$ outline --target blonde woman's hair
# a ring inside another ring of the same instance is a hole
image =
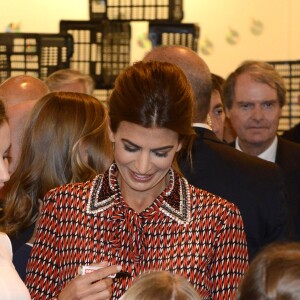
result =
[[[63,91],[63,87],[66,85],[74,83],[81,83],[84,87],[85,93],[91,95],[93,94],[95,86],[94,80],[88,75],[84,74],[81,72],[77,70],[69,69],[62,69],[55,72],[54,72],[47,77],[44,82],[48,87],[51,92],[58,91]]]
[[[141,275],[126,292],[121,299],[124,300],[200,300],[202,299],[192,285],[184,278],[179,275],[173,274],[167,271],[152,271],[152,272]]]
[[[108,117],[106,109],[96,98],[86,94],[66,92],[54,92],[46,95],[36,103],[29,117],[24,133],[20,159],[17,167],[5,187],[4,214],[0,221],[0,229],[12,236],[34,223],[38,214],[38,199],[42,199],[46,192],[55,187],[72,182],[80,182],[92,179],[96,174],[104,172],[109,166],[112,161],[112,151],[107,129],[108,123]]]

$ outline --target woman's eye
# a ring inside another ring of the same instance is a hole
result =
[[[9,156],[8,154],[3,156],[3,160],[7,160],[9,163],[11,160],[11,156]]]
[[[124,145],[124,149],[129,152],[134,152],[138,151],[138,148],[127,145]]]
[[[154,152],[154,154],[158,157],[167,157],[167,154],[169,153],[165,152]]]

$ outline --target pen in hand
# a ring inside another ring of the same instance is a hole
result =
[[[130,278],[131,276],[132,275],[128,272],[124,271],[121,271],[117,273],[112,275],[107,276],[107,277],[112,278],[117,278],[115,279],[122,278],[127,278],[125,277]]]
[[[84,275],[93,272],[93,271],[101,269],[103,267],[96,266],[92,266],[80,265],[78,268],[78,274],[80,275]],[[117,279],[122,278],[130,278],[131,276],[132,275],[128,272],[124,271],[119,271],[118,273],[106,276],[109,278]]]

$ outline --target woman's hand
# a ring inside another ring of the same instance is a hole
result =
[[[73,279],[62,291],[59,295],[58,300],[78,300],[76,299],[85,300],[110,300],[112,293],[112,279],[107,277],[107,276],[115,274],[121,270],[121,266],[113,265],[108,267],[108,262],[102,262],[98,264],[92,264],[95,266],[99,266],[103,268],[84,275],[80,275]]]

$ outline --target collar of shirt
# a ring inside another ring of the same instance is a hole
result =
[[[180,176],[171,168],[169,171],[169,184],[161,194],[154,200],[152,204],[141,213],[139,215],[145,218],[153,218],[154,211],[160,211],[181,224],[187,224],[190,222],[191,214],[191,200],[189,184],[186,179]],[[97,175],[93,180],[88,198],[87,209],[87,214],[96,214],[108,210],[114,205],[114,218],[119,219],[125,219],[127,214],[132,214],[133,210],[126,204],[122,196],[119,184],[117,178],[117,173],[118,169],[116,164],[114,162],[105,173]]]
[[[278,143],[278,138],[276,135],[272,143],[265,151],[258,155],[259,158],[275,163],[276,156],[276,152]],[[235,148],[238,150],[243,152],[239,145],[239,141],[237,136],[235,143]]]
[[[208,124],[204,123],[193,123],[192,126],[195,127],[205,128],[209,130],[213,130],[212,129]]]

